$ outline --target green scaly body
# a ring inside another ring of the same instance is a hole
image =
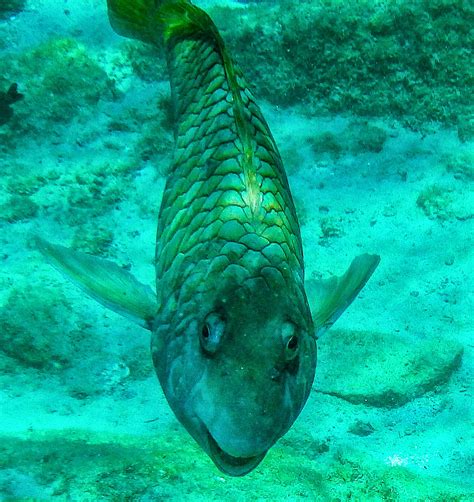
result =
[[[176,148],[171,173],[167,181],[159,216],[156,256],[157,290],[167,296],[159,302],[164,306],[172,290],[181,298],[192,296],[195,300],[196,282],[205,281],[213,288],[213,282],[238,274],[242,281],[253,278],[259,270],[264,277],[271,276],[272,285],[281,282],[284,289],[296,282],[303,289],[303,261],[301,240],[297,217],[280,156],[267,124],[240,72],[232,63],[216,31],[209,26],[206,32],[182,39],[181,35],[168,35],[166,45],[173,101],[176,113]],[[193,7],[192,11],[199,20],[206,15]]]

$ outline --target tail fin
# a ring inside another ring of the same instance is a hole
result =
[[[163,2],[159,0],[107,0],[108,12],[109,20],[112,27],[118,34],[125,37],[137,39],[151,43],[159,41],[162,35],[157,31],[153,21],[155,20],[160,6]]]
[[[217,39],[220,46],[220,37],[210,17],[202,10],[195,6],[188,0],[107,0],[109,21],[114,30],[120,35],[150,43],[159,43],[163,41],[167,42],[171,37],[178,36],[183,37],[191,35],[211,33],[213,37]]]

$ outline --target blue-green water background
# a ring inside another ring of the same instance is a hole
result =
[[[10,107],[14,114],[0,126],[0,500],[406,500],[473,501],[472,403],[474,154],[473,149],[473,10],[469,2],[449,0],[390,2],[196,2],[210,13],[251,84],[282,153],[302,227],[307,275],[316,278],[342,273],[353,257],[365,251],[381,254],[382,262],[368,285],[334,328],[321,339],[316,380],[308,404],[290,432],[272,449],[262,464],[244,479],[224,477],[175,420],[162,395],[150,361],[148,333],[90,301],[48,266],[31,244],[31,233],[110,259],[131,270],[142,281],[152,285],[156,217],[173,146],[167,71],[161,53],[115,35],[109,26],[104,1],[7,0],[0,5],[0,94],[15,81],[24,98]]]

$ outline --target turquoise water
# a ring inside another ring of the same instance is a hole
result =
[[[30,240],[33,234],[115,261],[146,284],[154,283],[153,260],[157,213],[173,148],[169,91],[164,59],[146,46],[117,37],[109,26],[104,1],[86,0],[80,3],[33,0],[0,5],[0,213],[2,266],[0,270],[0,500],[393,500],[466,501],[474,499],[472,418],[473,252],[473,195],[472,12],[467,2],[266,2],[203,2],[249,80],[281,150],[301,224],[307,276],[314,279],[342,274],[354,256],[366,252],[379,254],[382,262],[358,299],[320,340],[316,378],[307,405],[291,430],[270,451],[258,468],[244,478],[230,478],[219,472],[171,413],[155,377],[149,352],[149,333],[85,297],[45,262]],[[9,106],[5,93],[15,81],[24,98]]]

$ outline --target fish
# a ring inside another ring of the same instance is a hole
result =
[[[15,82],[9,86],[8,91],[0,92],[0,125],[4,125],[12,118],[13,114],[13,110],[11,107],[11,105],[22,99],[23,99],[24,95],[18,92],[18,86]]]
[[[297,214],[282,160],[273,136],[239,67],[234,63],[220,33],[208,14],[187,0],[107,0],[110,25],[120,35],[161,47],[166,53],[174,112],[175,149],[158,216],[155,256],[156,290],[139,282],[132,274],[112,262],[36,238],[36,245],[49,261],[87,294],[105,306],[129,318],[151,332],[151,356],[164,395],[176,417],[223,474],[243,477],[257,467],[274,444],[290,429],[306,403],[313,383],[317,357],[317,338],[332,325],[362,289],[380,261],[379,255],[365,254],[356,257],[342,276],[318,282],[305,280],[302,241]]]

